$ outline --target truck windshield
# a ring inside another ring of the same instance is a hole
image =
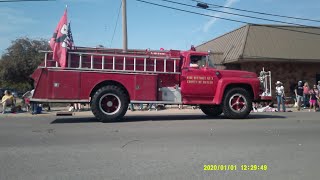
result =
[[[205,67],[206,65],[207,60],[207,56],[192,55],[190,58],[190,67]],[[209,58],[208,65],[207,67],[211,67],[212,69],[214,67],[213,63]]]

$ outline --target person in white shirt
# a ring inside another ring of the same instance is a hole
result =
[[[282,109],[284,113],[286,111],[285,102],[285,95],[284,88],[282,84],[282,82],[278,81],[276,83],[276,95],[278,107],[277,105],[278,112],[280,112],[280,105],[282,105]]]

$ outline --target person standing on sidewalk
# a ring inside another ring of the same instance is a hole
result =
[[[129,108],[131,111],[135,111],[134,106],[136,105],[132,103],[129,104]],[[140,102],[139,107],[140,105],[139,110],[143,110],[143,104],[141,103]]]
[[[30,102],[31,106],[32,113],[31,111],[31,113],[32,115],[37,114],[38,106],[39,105],[35,102]],[[35,90],[33,88],[30,92],[31,94],[31,99],[33,97],[34,93]]]
[[[81,111],[81,103],[75,103],[73,104],[74,110],[74,111],[79,112]]]
[[[304,108],[307,108],[309,101],[310,98],[309,91],[310,90],[308,82],[305,82],[303,88],[303,94],[304,104]]]
[[[314,85],[312,89],[309,91],[310,96],[310,100],[309,104],[310,102],[310,107],[309,112],[311,112],[311,111],[314,106],[314,110],[316,113],[316,109],[317,101],[319,98],[319,92],[316,85]]]
[[[295,89],[295,93],[297,101],[297,110],[300,111],[302,100],[303,102],[303,88],[304,90],[302,83],[302,81],[300,81],[299,80],[298,85]]]
[[[319,97],[320,95],[320,81],[319,79],[317,86],[318,91],[319,93]],[[320,110],[320,96],[319,99],[317,101],[317,105]]]
[[[277,81],[276,84],[276,95],[278,107],[277,105],[278,112],[280,112],[280,104],[282,104],[282,108],[283,112],[286,112],[285,104],[284,100],[285,102],[285,95],[284,88],[281,82],[279,81]]]
[[[318,81],[317,88],[319,92],[320,90],[320,81]]]

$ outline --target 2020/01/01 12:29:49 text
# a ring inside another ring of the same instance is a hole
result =
[[[238,165],[232,164],[227,165],[217,164],[207,164],[209,165],[204,165],[203,170],[206,171],[235,171],[239,170],[244,171],[267,171],[268,167],[267,165],[263,164],[264,165],[250,164],[243,164],[238,167]]]

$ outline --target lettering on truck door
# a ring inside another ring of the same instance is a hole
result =
[[[190,64],[182,69],[181,88],[181,89],[183,96],[211,97],[213,97],[215,92],[215,89],[217,81],[217,77],[215,74],[215,70],[207,65],[206,60],[206,56],[201,56],[197,55],[197,56],[193,55],[195,56],[190,56]]]

